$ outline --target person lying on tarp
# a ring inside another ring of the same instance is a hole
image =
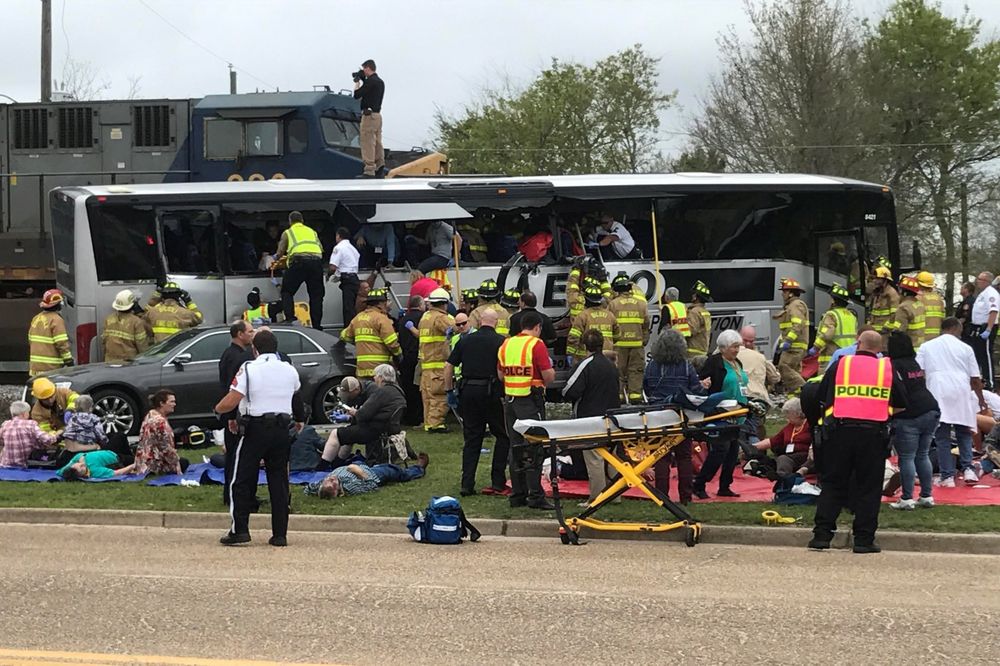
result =
[[[97,479],[108,479],[133,473],[135,465],[120,466],[120,460],[117,454],[111,451],[100,450],[76,454],[67,465],[55,472],[66,481],[92,478]]]
[[[401,429],[400,422],[406,407],[406,399],[403,391],[397,382],[396,370],[390,364],[380,364],[374,370],[371,393],[358,408],[346,406],[342,415],[336,415],[334,420],[349,424],[344,427],[333,429],[324,447],[321,460],[333,464],[338,458],[343,459],[349,458],[355,445],[365,446],[365,458],[371,460],[377,456],[382,435],[398,434]]]
[[[389,463],[370,466],[363,464],[351,464],[334,469],[321,481],[308,484],[305,489],[306,494],[315,495],[322,499],[331,499],[339,496],[363,494],[375,491],[380,487],[392,482],[406,482],[421,478],[425,474],[429,459],[426,453],[420,452],[417,457],[417,464],[404,467]]]
[[[782,413],[786,420],[786,425],[777,433],[752,445],[759,453],[748,462],[750,473],[755,476],[765,477],[771,481],[792,476],[806,465],[810,448],[812,444],[812,433],[801,405],[800,399],[792,398],[785,402],[781,409]],[[770,450],[773,457],[765,455]]]

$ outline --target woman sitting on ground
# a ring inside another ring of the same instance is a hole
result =
[[[710,380],[699,380],[697,373],[687,358],[687,345],[682,335],[674,329],[665,329],[653,342],[651,349],[651,360],[644,372],[643,386],[646,397],[651,404],[669,402],[678,393],[704,394]],[[654,466],[655,488],[669,495],[669,479],[671,462],[678,468],[678,493],[680,502],[686,504],[691,501],[693,476],[691,439],[686,439],[675,447]]]
[[[781,409],[786,421],[785,427],[774,435],[752,445],[760,452],[760,456],[750,462],[751,473],[757,476],[765,476],[771,481],[792,476],[806,465],[812,441],[812,434],[798,398],[792,398],[785,402]],[[770,449],[774,457],[770,458],[764,455]]]
[[[188,461],[178,456],[175,446],[173,430],[167,419],[176,409],[176,397],[173,391],[163,388],[150,397],[151,409],[142,423],[139,442],[135,454],[135,473],[164,474],[181,474],[187,469]]]

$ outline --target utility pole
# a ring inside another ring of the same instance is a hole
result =
[[[960,184],[960,212],[961,256],[961,265],[963,277],[963,282],[969,279],[969,273],[970,269],[969,262],[968,211],[968,202],[967,198],[968,194],[966,181]]]
[[[40,75],[41,91],[41,102],[46,103],[51,101],[52,83],[52,50],[51,29],[52,25],[51,18],[51,0],[41,0],[42,6],[41,35],[41,70]]]
[[[237,73],[232,64],[231,63],[227,66],[229,67],[230,94],[237,95]]]

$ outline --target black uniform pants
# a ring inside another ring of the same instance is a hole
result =
[[[313,328],[320,330],[322,326],[323,304],[325,293],[325,274],[322,257],[304,257],[291,260],[285,272],[282,282],[281,290],[284,316],[287,322],[294,321],[294,297],[301,285],[305,283],[309,299],[310,315]]]
[[[234,433],[229,430],[228,421],[224,426],[224,440],[225,444],[223,498],[224,505],[229,506],[231,502],[231,483],[234,471],[235,453],[241,437],[238,433]]]
[[[541,484],[541,473],[544,454],[543,446],[526,443],[523,436],[515,431],[513,427],[514,422],[519,419],[545,419],[544,394],[541,390],[533,390],[531,395],[522,397],[506,397],[504,406],[506,429],[510,446],[510,475],[512,490],[510,501],[512,506],[544,502],[545,497]]]
[[[993,350],[998,327],[994,326],[988,339],[984,340],[979,337],[979,335],[985,327],[980,325],[973,325],[973,334],[970,343],[974,351],[984,385],[984,389],[992,391],[994,387],[992,350]]]
[[[230,514],[232,518],[231,532],[237,534],[249,534],[249,517],[256,505],[256,490],[259,473],[260,461],[264,461],[271,506],[272,532],[274,536],[286,536],[289,512],[289,494],[288,465],[291,440],[287,424],[276,419],[250,418],[245,428],[245,433],[236,447],[233,461],[234,471],[230,486],[231,497]]]
[[[714,478],[715,474],[721,469],[719,480],[719,491],[729,490],[733,481],[734,469],[738,463],[739,447],[738,436],[730,436],[709,439],[709,451],[703,464],[693,483],[693,489],[697,491],[704,491],[707,482]]]
[[[404,355],[399,368],[399,383],[406,397],[407,405],[403,419],[404,425],[415,426],[423,423],[423,403],[419,387],[414,383],[417,364],[417,357]],[[410,335],[409,331],[404,329],[402,335]]]
[[[353,320],[356,315],[356,305],[360,284],[359,277],[355,274],[344,274],[342,273],[340,277],[340,288],[342,292],[342,311],[345,328]]]
[[[814,535],[818,540],[829,541],[836,530],[837,519],[843,507],[850,507],[854,510],[853,533],[855,544],[868,545],[873,542],[878,523],[887,448],[887,434],[881,429],[839,425],[826,432],[822,447],[822,456],[817,459],[818,470],[822,484],[822,490],[818,500],[815,518]]]
[[[460,396],[460,406],[463,418],[463,431],[464,441],[462,461],[461,489],[466,490],[474,490],[476,483],[476,474],[487,425],[496,438],[491,465],[491,486],[496,489],[503,489],[506,485],[506,471],[509,454],[510,442],[507,436],[501,396],[487,384],[471,384],[467,382],[462,385]]]

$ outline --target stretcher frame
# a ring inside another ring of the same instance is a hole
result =
[[[578,516],[566,517],[562,507],[557,475],[553,474],[550,480],[560,539],[563,544],[580,545],[579,532],[584,527],[597,531],[652,533],[686,529],[685,544],[691,548],[700,541],[702,526],[688,511],[645,480],[642,475],[686,439],[729,433],[740,430],[740,425],[733,420],[746,415],[749,410],[741,408],[710,415],[697,422],[690,421],[682,407],[674,405],[657,405],[654,410],[648,406],[630,407],[609,411],[604,417],[605,433],[582,435],[554,439],[528,430],[523,434],[526,444],[540,445],[547,450],[555,471],[558,454],[594,449],[618,474]],[[669,522],[612,521],[593,518],[594,514],[631,488],[638,488],[656,504],[671,513],[677,519]],[[667,426],[649,427],[646,412],[675,408],[681,421]],[[621,414],[641,414],[643,426],[639,428],[622,427],[616,417]]]

